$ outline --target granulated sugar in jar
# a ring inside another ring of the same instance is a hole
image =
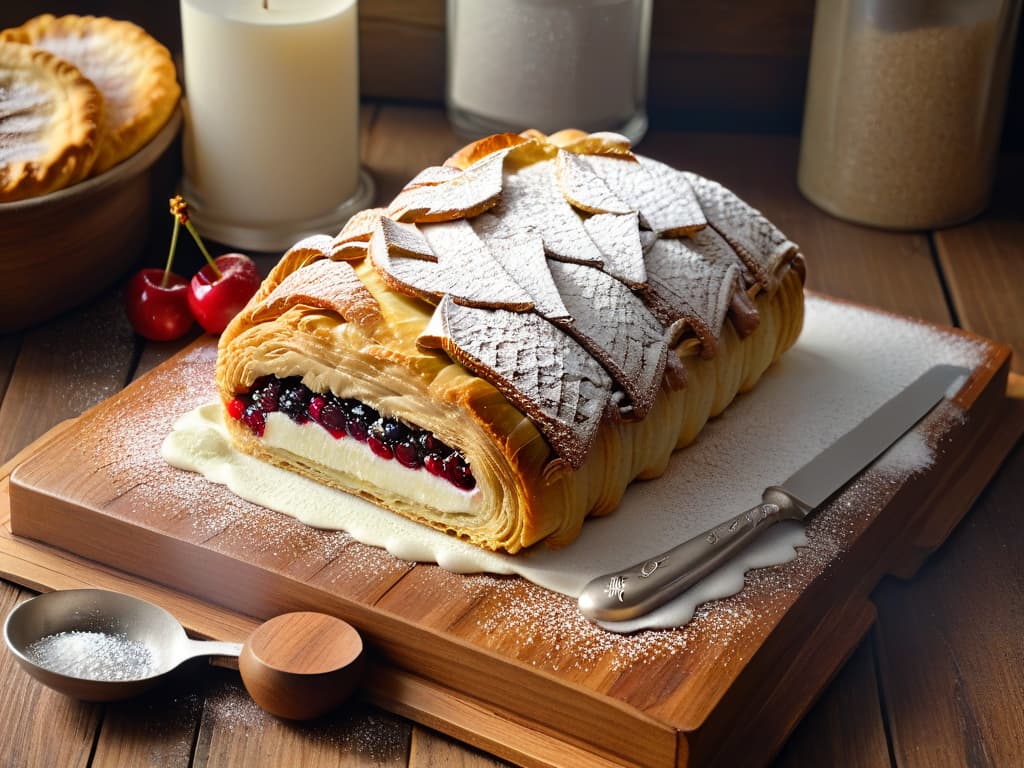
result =
[[[990,195],[1004,110],[1008,74],[1021,0],[908,0],[904,3],[870,0],[818,0],[798,175],[799,188],[814,204],[839,217],[866,224],[895,229],[919,229],[946,226],[971,218],[985,207]]]
[[[447,105],[450,119],[458,134],[469,139],[501,131],[534,128],[550,133],[566,128],[624,133],[635,145],[647,130],[646,93],[652,0],[447,0]]]

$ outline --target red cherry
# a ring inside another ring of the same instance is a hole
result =
[[[188,293],[188,303],[195,318],[208,333],[219,334],[246,304],[259,287],[261,280],[255,264],[249,257],[239,253],[227,253],[216,258],[215,262],[222,275],[218,279],[208,263],[191,280]]]
[[[394,446],[394,454],[399,463],[408,468],[417,469],[422,465],[422,461],[417,450],[415,445],[410,441],[405,441]]]
[[[227,405],[227,410],[232,419],[241,420],[247,407],[246,403],[238,397],[230,399]]]
[[[155,341],[169,341],[181,337],[191,328],[194,321],[189,308],[189,289],[185,278],[172,272],[168,274],[166,286],[160,285],[164,278],[164,270],[157,268],[142,269],[134,275],[126,287],[124,296],[127,315],[137,333],[147,339]]]
[[[445,476],[444,461],[439,455],[433,453],[428,453],[423,460],[424,466],[430,474],[441,477]]]
[[[370,448],[378,457],[389,460],[393,458],[394,454],[392,448],[371,434],[367,439],[367,444]]]

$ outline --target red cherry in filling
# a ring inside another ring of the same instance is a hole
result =
[[[368,427],[361,420],[349,418],[345,424],[345,428],[349,434],[359,442],[365,442],[368,437]]]
[[[422,463],[416,446],[410,441],[406,441],[395,445],[393,449],[396,460],[401,464],[406,467],[414,469],[418,468]]]
[[[265,417],[257,404],[250,404],[246,409],[242,417],[242,421],[250,428],[252,432],[261,437],[263,436],[265,429]]]
[[[307,409],[309,415],[314,421],[321,422],[321,417],[323,409],[326,403],[326,399],[319,395],[313,395],[310,399]]]
[[[445,477],[444,461],[439,455],[432,453],[425,455],[423,461],[424,466],[430,474],[440,477]]]
[[[464,459],[457,453],[453,453],[444,460],[444,477],[449,480],[452,484],[464,490],[470,490],[475,487],[476,481]]]
[[[378,438],[370,434],[367,439],[367,444],[374,454],[381,458],[391,460],[394,455],[392,448]]]
[[[188,293],[188,304],[195,318],[208,333],[215,334],[221,333],[238,312],[243,308],[259,287],[260,277],[254,262],[248,256],[238,253],[230,253],[219,256],[214,260],[221,273],[219,278],[208,263],[191,280]]]
[[[147,268],[136,273],[126,287],[124,297],[127,315],[137,333],[147,339],[155,341],[167,341],[180,338],[192,327],[193,318],[189,308],[189,293],[186,279],[172,272],[167,273],[166,285],[162,285],[165,271],[158,268]]]
[[[345,433],[345,425],[346,417],[343,409],[337,401],[332,399],[325,402],[317,419],[324,427],[333,433],[337,432],[344,436]]]
[[[227,405],[227,410],[230,417],[236,420],[240,420],[242,417],[247,407],[245,402],[237,397],[230,400]]]

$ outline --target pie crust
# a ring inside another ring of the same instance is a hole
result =
[[[173,113],[180,96],[174,64],[169,51],[140,27],[132,23],[103,17],[68,15],[60,17],[45,13],[30,20],[21,26],[0,32],[0,40],[23,43],[48,51],[72,63],[93,82],[103,96],[104,107],[101,142],[93,173],[101,173],[133,154],[157,134]]]
[[[44,194],[75,183],[87,177],[93,167],[99,151],[100,124],[103,112],[103,102],[99,91],[74,65],[48,52],[26,45],[10,42],[0,42],[0,150],[0,202],[10,202]]]

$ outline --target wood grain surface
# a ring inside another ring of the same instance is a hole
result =
[[[1020,717],[1024,705],[1024,659],[1018,637],[1024,605],[1017,554],[1024,545],[1018,519],[1024,474],[1024,455],[1018,447],[965,520],[911,582],[888,580],[875,594],[879,623],[787,742],[777,761],[779,765],[1012,765],[1024,762]],[[173,686],[131,706],[101,707],[70,702],[29,680],[6,654],[0,655],[0,713],[10,725],[0,732],[0,765],[282,765],[282,761],[338,765],[494,765],[502,762],[361,702],[309,728],[295,729],[264,715],[245,698],[235,673],[201,666],[185,670]],[[810,286],[841,296],[941,322],[952,320],[1013,345],[1015,370],[1020,371],[1024,318],[1014,280],[1014,261],[998,266],[1006,252],[1020,254],[1020,208],[997,201],[990,216],[955,230],[917,235],[881,233],[840,223],[817,211],[799,197],[794,182],[796,141],[786,138],[655,133],[643,151],[718,178],[758,205],[813,256]],[[114,291],[97,304],[36,330],[0,339],[0,447],[7,458],[59,421],[113,395],[134,374],[177,350],[178,346],[142,345],[127,335]],[[437,111],[382,107],[371,114],[363,154],[376,179],[395,184],[418,168],[457,145]],[[219,623],[219,633],[246,631],[226,613],[211,608],[194,617],[180,604],[184,619]],[[30,593],[6,583],[0,585],[3,613]],[[161,241],[140,259],[158,263],[167,245]],[[1021,167],[1019,156],[1005,159],[1001,172]],[[41,565],[40,582],[53,576],[52,566]],[[991,283],[979,277],[992,272],[1006,276]],[[154,586],[152,593],[172,602],[174,597]],[[391,682],[413,687],[415,679]],[[855,243],[870,243],[867,253]]]
[[[653,0],[647,100],[653,126],[658,130],[671,129],[798,133],[801,127],[815,0],[729,0],[709,4],[688,0]],[[359,1],[360,87],[363,98],[442,105],[445,87],[445,0],[363,0]],[[135,0],[48,0],[44,10],[54,13],[96,13],[137,21],[174,52],[181,52],[181,28],[177,2],[140,3]],[[1008,100],[1004,145],[1011,150],[1024,150],[1024,36],[1018,36]],[[0,28],[17,25],[41,11],[36,0],[6,0],[0,7]]]

